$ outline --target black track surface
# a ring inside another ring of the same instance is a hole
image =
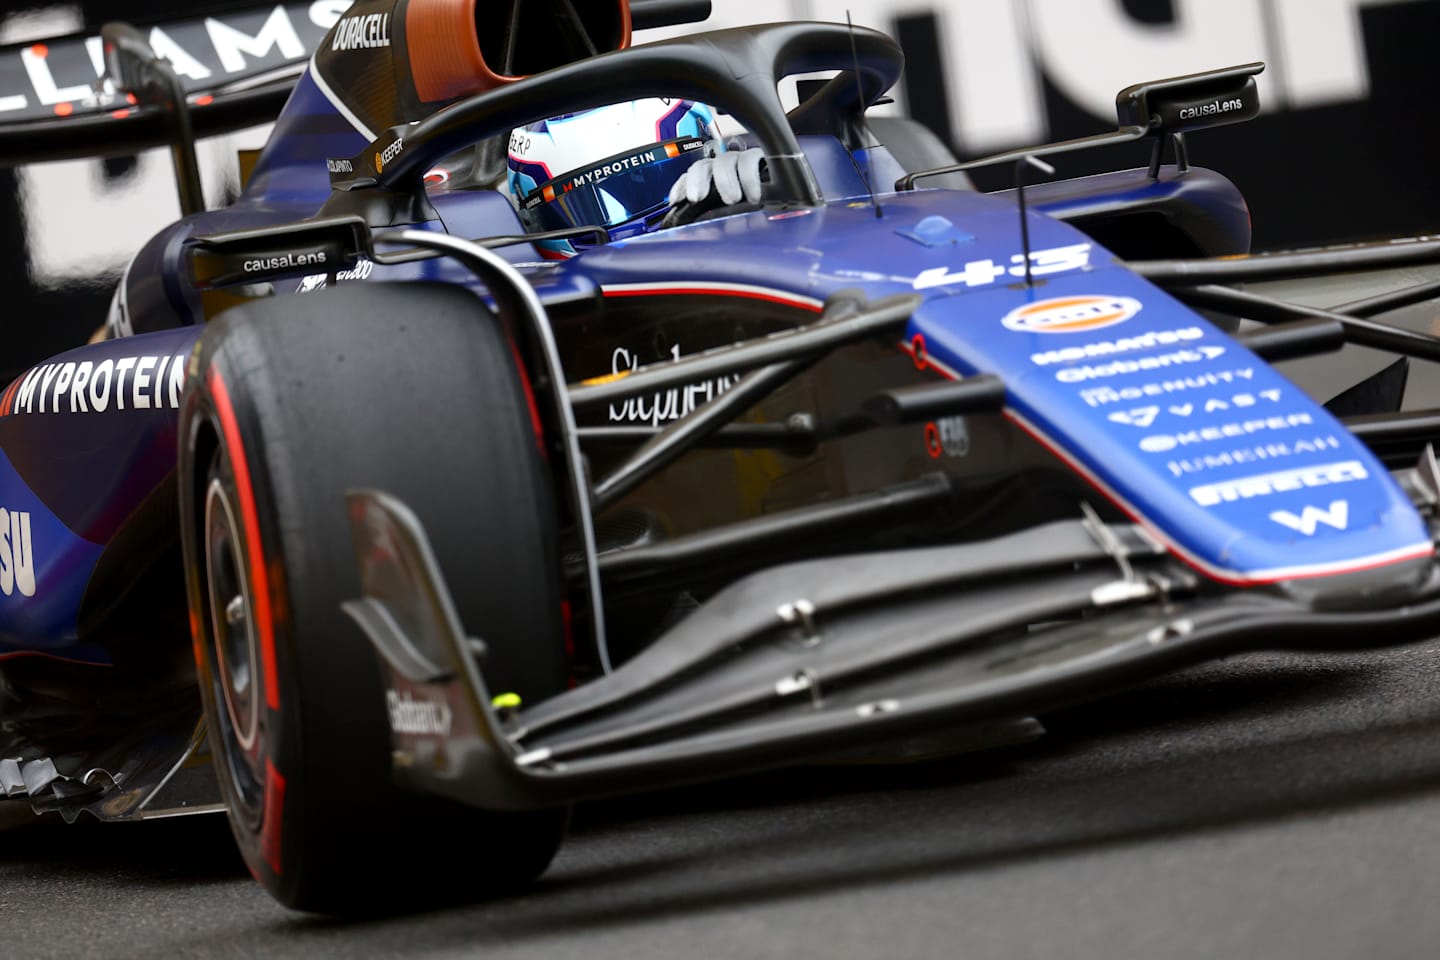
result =
[[[418,916],[343,923],[290,914],[266,898],[235,857],[223,818],[204,817],[129,825],[34,823],[0,832],[0,955],[8,959],[91,957],[390,957],[661,958],[1128,957],[1412,958],[1440,956],[1440,643],[1346,656],[1247,655],[1178,674],[1113,698],[1045,719],[1051,734],[1031,745],[914,766],[810,768],[582,808],[566,846],[537,889],[523,896]],[[503,863],[457,862],[456,870],[504,870]],[[380,825],[359,842],[384,842]]]

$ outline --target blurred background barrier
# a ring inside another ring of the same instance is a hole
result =
[[[906,113],[925,123],[963,159],[1028,143],[1082,136],[1114,128],[1114,93],[1131,83],[1257,60],[1269,65],[1259,81],[1264,112],[1254,122],[1198,133],[1189,142],[1192,162],[1223,172],[1240,186],[1251,206],[1256,250],[1440,231],[1440,191],[1431,178],[1438,86],[1430,63],[1440,28],[1440,0],[714,0],[715,13],[705,25],[641,32],[636,43],[705,28],[784,19],[852,20],[896,36],[907,53],[907,72],[884,112]],[[82,341],[101,322],[114,284],[138,245],[179,214],[168,153],[157,150],[139,155],[0,167],[0,286],[6,298],[0,313],[0,378],[7,380],[37,360]],[[72,44],[53,58],[39,41],[64,35],[93,36],[107,19],[162,26],[150,39],[184,77],[248,73],[304,55],[347,8],[347,0],[267,4],[93,0],[77,3],[10,4],[0,16],[0,44],[19,44],[0,57],[0,118],[66,110],[95,80],[94,44]],[[267,127],[201,142],[200,153],[207,204],[222,205],[240,190],[239,151],[263,145]],[[1145,164],[1144,150],[1131,146],[1060,158],[1059,177]],[[1006,188],[1007,167],[977,174],[981,189]]]

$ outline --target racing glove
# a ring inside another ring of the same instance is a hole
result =
[[[759,148],[739,148],[704,157],[696,161],[674,183],[669,194],[669,203],[676,204],[683,200],[691,204],[699,204],[713,194],[717,195],[721,204],[726,206],[744,202],[753,204],[760,202],[762,194],[762,169],[764,165],[763,151]]]

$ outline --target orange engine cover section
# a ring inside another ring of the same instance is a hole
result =
[[[626,47],[630,43],[631,21],[628,0],[611,0],[617,7],[599,14],[603,19],[596,21],[596,8],[605,7],[605,0],[559,0],[548,5],[536,0],[520,0],[516,3],[493,0],[410,0],[405,11],[406,44],[415,92],[422,102],[436,103],[474,95],[541,70],[561,65],[577,57],[565,55],[577,37],[594,48],[586,52],[599,53]],[[525,52],[521,65],[526,71],[506,69],[503,57],[496,58],[495,51],[506,51],[511,59],[519,45]],[[572,11],[587,7],[592,24],[579,23]],[[545,17],[565,18],[568,7],[572,14],[549,30]],[[488,13],[495,17],[492,34],[480,18]],[[553,63],[535,53],[543,48],[554,52]],[[590,36],[587,27],[597,27],[601,36]],[[559,43],[563,33],[572,43]],[[481,30],[488,31],[483,44]]]

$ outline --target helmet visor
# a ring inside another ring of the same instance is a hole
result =
[[[656,144],[605,159],[587,167],[576,169],[538,185],[519,199],[521,209],[532,230],[549,231],[581,226],[613,227],[653,212],[667,205],[670,188],[685,170],[703,155],[704,138],[688,137]]]

